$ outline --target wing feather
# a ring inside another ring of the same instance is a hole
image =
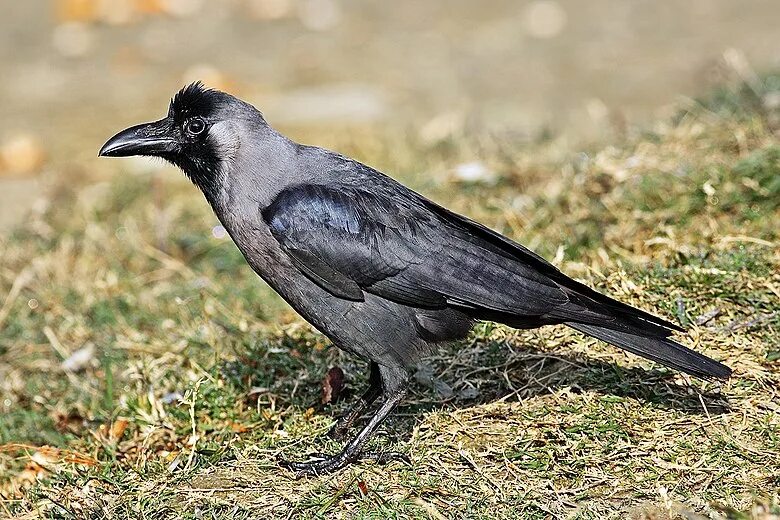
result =
[[[448,223],[415,198],[407,196],[392,196],[379,190],[370,191],[354,186],[299,185],[283,191],[263,213],[273,235],[303,273],[332,294],[350,299],[357,299],[357,289],[408,305],[423,308],[443,308],[449,305],[524,315],[542,315],[568,302],[567,294],[552,280],[534,266],[520,261],[494,245]]]

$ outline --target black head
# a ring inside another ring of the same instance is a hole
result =
[[[180,167],[194,183],[200,187],[207,196],[212,195],[225,164],[234,154],[239,142],[235,126],[250,116],[262,121],[262,117],[256,109],[232,96],[220,91],[205,88],[199,81],[185,87],[172,98],[167,117],[157,121],[134,126],[120,132],[106,142],[100,150],[99,155],[112,157],[139,156],[159,157]]]

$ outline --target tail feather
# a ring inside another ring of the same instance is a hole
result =
[[[620,331],[605,327],[596,325],[571,322],[566,322],[566,325],[586,334],[624,349],[630,352],[678,370],[703,379],[715,378],[726,379],[731,376],[732,372],[730,368],[708,357],[694,351],[666,337],[650,336],[643,335],[640,329],[636,333]]]

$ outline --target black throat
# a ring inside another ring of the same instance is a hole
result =
[[[216,115],[228,101],[226,94],[218,91],[205,88],[199,81],[187,86],[177,93],[171,101],[168,114],[172,121],[173,127],[181,137],[180,148],[176,153],[166,154],[163,158],[183,170],[186,175],[204,194],[211,204],[215,200],[218,192],[221,174],[222,161],[214,143],[208,139],[207,132],[200,138],[189,138],[182,133],[182,128],[190,118],[198,117],[212,124]]]
[[[164,158],[182,170],[190,181],[198,187],[203,193],[209,202],[213,204],[216,199],[220,186],[220,179],[222,174],[221,167],[221,163],[214,150],[204,150],[205,153],[200,153],[196,155],[179,154]],[[203,148],[212,148],[208,145]]]

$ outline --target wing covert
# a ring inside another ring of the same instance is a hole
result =
[[[404,192],[387,193],[380,188],[370,190],[351,185],[336,187],[306,184],[286,189],[261,213],[272,233],[292,261],[307,277],[335,296],[359,301],[365,291],[402,304],[423,308],[459,307],[476,311],[480,309],[529,315],[540,315],[568,301],[567,296],[557,284],[536,268],[500,251],[493,245],[449,223],[415,198]]]

